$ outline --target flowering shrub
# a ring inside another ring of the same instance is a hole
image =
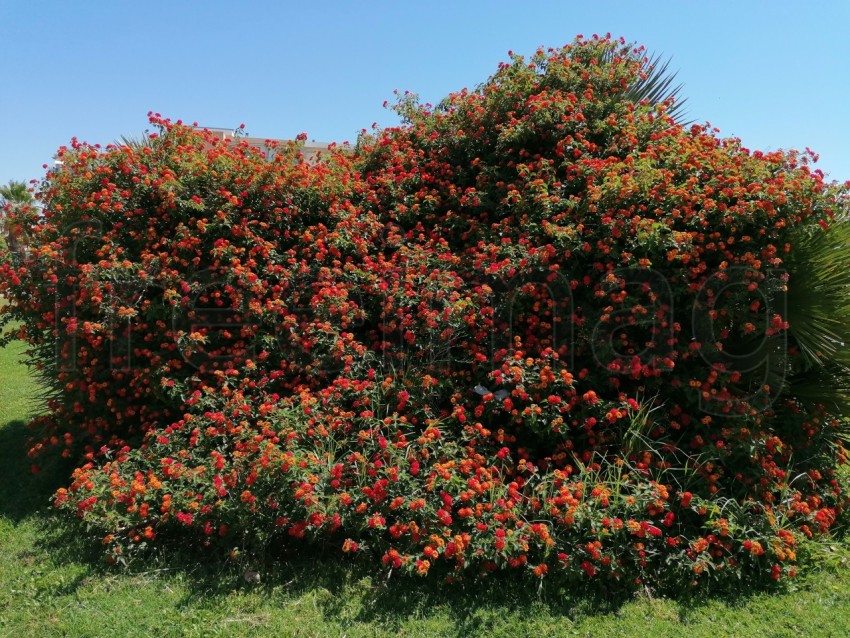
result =
[[[42,187],[43,216],[29,219],[33,256],[22,267],[2,266],[7,318],[24,322],[18,332],[52,394],[32,455],[56,450],[81,462],[55,501],[99,531],[113,561],[134,548],[186,535],[225,550],[313,539],[328,540],[347,553],[367,553],[393,571],[451,576],[515,568],[531,575],[665,587],[743,577],[768,581],[794,574],[798,539],[828,531],[847,501],[834,469],[845,458],[842,403],[823,394],[824,378],[847,379],[840,321],[850,316],[847,294],[846,188],[827,184],[803,154],[751,152],[705,126],[682,127],[665,113],[670,103],[635,102],[629,90],[645,73],[641,51],[602,37],[504,63],[480,89],[453,94],[434,109],[405,94],[397,105],[403,125],[363,135],[352,154],[333,149],[309,162],[290,144],[268,162],[259,152],[154,116],[159,131],[145,147],[73,145],[60,151],[64,169],[49,173]],[[827,313],[806,294],[815,289],[832,304]]]

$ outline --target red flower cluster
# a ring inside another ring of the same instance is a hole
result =
[[[641,51],[607,39],[592,39],[504,64],[481,88],[452,95],[433,111],[405,95],[397,107],[405,123],[362,138],[352,154],[333,149],[309,162],[291,145],[268,161],[245,143],[233,145],[155,116],[160,133],[145,146],[94,147],[77,143],[60,152],[65,167],[48,175],[43,186],[44,217],[32,220],[33,259],[22,267],[2,266],[8,316],[24,321],[20,334],[55,395],[33,453],[55,446],[86,457],[55,501],[103,531],[114,551],[192,533],[206,545],[330,537],[347,553],[371,552],[386,568],[417,574],[520,569],[537,578],[552,576],[672,585],[743,573],[768,580],[791,572],[798,535],[827,531],[846,498],[835,478],[834,418],[765,382],[768,362],[752,344],[775,339],[788,370],[799,364],[782,304],[791,229],[827,221],[843,203],[794,153],[753,154],[703,126],[681,127],[664,114],[666,106],[634,102],[627,90],[642,74]]]

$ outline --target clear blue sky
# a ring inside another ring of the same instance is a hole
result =
[[[817,166],[839,181],[850,180],[850,59],[846,50],[850,28],[850,1],[833,0],[817,3],[751,0],[657,3],[606,0],[524,2],[436,0],[426,2],[352,1],[246,2],[151,0],[145,2],[0,0],[0,57],[6,78],[0,90],[0,180],[39,178],[56,149],[73,137],[107,144],[123,134],[140,134],[147,126],[147,111],[214,127],[235,127],[244,122],[250,135],[286,139],[305,131],[315,141],[353,141],[361,128],[396,123],[392,113],[381,107],[395,89],[416,91],[424,101],[435,103],[448,93],[486,80],[509,50],[531,54],[538,45],[561,46],[578,34],[611,33],[672,57],[689,102],[690,117],[719,127],[723,135],[738,136],[749,149],[811,148],[822,157]]]

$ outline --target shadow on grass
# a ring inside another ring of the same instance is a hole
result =
[[[185,590],[180,608],[214,607],[235,592],[255,591],[275,605],[309,599],[328,621],[339,623],[376,623],[388,631],[400,630],[406,621],[429,617],[436,611],[448,617],[458,636],[486,634],[508,616],[531,619],[542,616],[568,626],[589,616],[617,614],[625,603],[635,599],[636,594],[612,591],[604,586],[559,584],[555,578],[548,578],[542,583],[516,573],[504,573],[448,584],[436,576],[425,579],[389,574],[373,561],[344,559],[335,545],[283,546],[251,559],[224,559],[219,549],[206,552],[186,540],[173,543],[170,548],[141,556],[124,569],[106,566],[102,545],[81,523],[49,508],[49,499],[54,490],[67,483],[71,465],[57,461],[34,477],[30,472],[30,462],[24,451],[29,431],[22,421],[13,421],[0,429],[0,516],[16,522],[26,518],[34,524],[38,531],[34,549],[55,565],[78,565],[84,568],[73,578],[48,592],[53,596],[72,595],[94,578],[126,574],[127,578],[160,579],[177,578]],[[682,621],[709,601],[719,601],[731,606],[742,605],[764,588],[743,586],[706,595],[704,590],[674,592]],[[248,568],[261,573],[262,585],[248,584],[242,577]]]
[[[27,446],[31,433],[25,422],[16,419],[0,427],[0,516],[16,522],[50,506],[50,497],[58,488],[67,483],[72,468],[71,464],[62,459],[52,459],[47,461],[37,474],[32,473],[32,462],[27,455]]]
[[[47,480],[27,491],[42,504],[31,506],[23,494],[0,509],[35,521],[39,530],[35,548],[57,566],[72,565],[84,566],[75,578],[48,592],[54,596],[72,595],[96,579],[120,577],[161,586],[175,578],[184,593],[177,606],[180,610],[227,608],[229,596],[252,592],[274,607],[306,601],[318,608],[326,621],[344,626],[353,623],[376,624],[386,631],[403,633],[405,623],[432,616],[435,612],[447,618],[456,636],[485,635],[499,629],[503,623],[532,622],[537,618],[568,627],[592,616],[618,614],[625,603],[650,594],[610,590],[602,583],[560,584],[554,576],[540,582],[515,572],[491,574],[485,577],[448,584],[437,575],[426,579],[392,574],[373,561],[343,557],[336,545],[283,546],[268,550],[264,556],[226,559],[220,549],[204,551],[187,539],[171,539],[167,549],[146,552],[124,568],[111,567],[105,564],[103,548],[98,539],[78,521],[42,506],[55,485]],[[753,584],[743,584],[710,593],[684,590],[666,594],[677,603],[679,619],[684,622],[707,603],[719,602],[732,607],[742,606],[766,589]],[[260,573],[262,584],[248,584],[243,577],[247,569]]]
[[[56,596],[70,595],[82,586],[98,561],[99,549],[80,533],[79,523],[60,516],[52,509],[50,498],[58,488],[67,484],[73,465],[62,458],[46,459],[37,475],[32,473],[32,463],[27,454],[31,430],[23,420],[13,420],[0,425],[0,518],[17,525],[25,522],[35,530],[37,540],[33,545],[25,540],[11,559],[19,561],[25,565],[43,563],[46,553],[49,560],[56,564],[81,563],[85,568],[74,577],[51,590],[50,594]]]
[[[506,618],[531,620],[534,614],[551,618],[560,624],[569,625],[586,616],[615,613],[633,597],[629,595],[613,596],[603,591],[568,591],[550,584],[543,588],[516,574],[500,574],[477,580],[447,584],[440,579],[394,576],[388,579],[386,570],[379,572],[374,564],[343,562],[327,557],[312,560],[309,556],[298,556],[274,562],[267,567],[262,586],[246,585],[240,576],[242,569],[210,575],[219,580],[213,586],[208,578],[196,578],[188,583],[190,590],[181,604],[187,607],[203,604],[215,605],[218,598],[224,598],[233,591],[260,588],[267,599],[277,601],[307,601],[319,609],[326,620],[342,626],[357,623],[379,626],[386,631],[402,633],[405,622],[431,617],[436,613],[446,617],[456,636],[485,635]]]
[[[123,569],[106,566],[101,545],[72,520],[45,515],[37,546],[57,565],[69,563],[86,565],[85,574],[52,594],[70,594],[93,580],[120,574],[143,581],[176,578],[185,592],[177,607],[182,610],[226,608],[228,596],[253,592],[275,607],[305,601],[319,609],[326,621],[344,626],[353,623],[374,623],[386,631],[400,630],[405,622],[431,616],[436,612],[447,617],[458,636],[485,635],[493,623],[508,615],[531,619],[530,614],[539,613],[568,625],[585,616],[616,613],[624,603],[634,599],[633,594],[613,594],[602,589],[569,590],[548,582],[540,589],[537,582],[516,573],[494,574],[481,579],[448,584],[438,577],[425,579],[393,574],[390,579],[386,569],[372,561],[343,558],[336,548],[325,550],[319,545],[305,547],[302,551],[288,549],[258,560],[234,560],[188,548],[150,553]],[[247,569],[258,570],[262,584],[248,584],[243,577]]]
[[[359,624],[375,625],[388,632],[404,633],[406,623],[439,615],[448,620],[454,636],[488,635],[510,626],[541,621],[552,626],[569,627],[593,616],[620,614],[623,605],[638,598],[650,598],[648,593],[615,592],[589,583],[564,585],[549,577],[543,584],[519,573],[505,573],[449,584],[438,577],[425,579],[389,574],[373,561],[344,559],[336,549],[308,546],[297,552],[293,547],[255,560],[222,558],[219,552],[203,552],[184,543],[181,549],[169,549],[141,556],[124,569],[106,566],[101,544],[75,520],[45,512],[37,514],[41,531],[36,546],[55,565],[71,564],[85,567],[74,579],[47,593],[62,597],[85,589],[94,580],[117,578],[159,588],[177,582],[183,594],[176,606],[179,611],[226,608],[233,605],[233,595],[253,594],[264,605],[275,608],[306,603],[318,609],[326,622],[340,626]],[[672,596],[680,622],[686,623],[706,605],[720,601],[725,607],[742,607],[766,589],[743,583],[738,588],[721,591],[681,591]],[[261,575],[261,584],[248,584],[243,577],[247,569],[255,570]]]
[[[354,623],[374,624],[388,631],[404,633],[407,621],[430,618],[436,613],[447,618],[455,636],[488,635],[519,623],[532,625],[542,620],[544,625],[568,627],[594,616],[620,615],[624,605],[638,599],[674,600],[681,621],[685,622],[707,604],[720,601],[725,607],[743,607],[754,597],[765,591],[763,587],[745,586],[712,592],[681,590],[665,597],[652,595],[647,591],[632,592],[611,589],[600,583],[560,583],[553,577],[541,582],[516,572],[495,573],[482,578],[448,584],[438,577],[426,579],[394,575],[388,579],[386,569],[379,571],[374,562],[353,562],[347,559],[337,560],[329,552],[325,555],[295,554],[253,567],[263,572],[263,585],[247,585],[242,578],[242,568],[228,570],[197,566],[192,578],[185,582],[189,590],[182,603],[188,608],[199,604],[214,605],[233,591],[259,589],[267,599],[284,604],[291,601],[308,601],[320,609],[325,619],[343,625]]]
[[[562,624],[570,624],[586,616],[615,613],[634,596],[627,594],[614,595],[601,589],[594,590],[571,591],[549,582],[541,589],[538,583],[514,574],[496,574],[482,579],[448,584],[433,579],[424,580],[411,577],[392,578],[378,577],[364,568],[338,567],[335,576],[331,567],[330,577],[307,572],[305,560],[303,568],[295,573],[289,588],[297,597],[313,592],[328,592],[315,600],[325,617],[376,624],[391,630],[401,630],[404,622],[411,619],[426,618],[436,611],[447,616],[457,636],[485,635],[508,616],[530,619],[535,615],[547,616]],[[363,593],[355,608],[351,610],[349,596],[352,589]]]
[[[637,599],[654,597],[646,590],[631,592],[603,583],[566,583],[553,576],[542,582],[517,572],[501,572],[481,578],[448,584],[437,578],[396,577],[376,576],[374,565],[340,564],[327,559],[318,564],[306,558],[296,558],[283,564],[278,581],[287,585],[287,590],[298,597],[321,590],[328,593],[315,601],[327,617],[379,623],[382,627],[400,630],[404,620],[427,617],[438,609],[450,618],[457,636],[486,635],[508,617],[532,620],[535,616],[549,619],[560,625],[569,626],[591,616],[619,614],[624,605]],[[711,601],[720,601],[726,606],[739,606],[765,590],[756,587],[746,590],[729,588],[706,595],[705,591],[680,590],[672,596],[684,618]],[[353,589],[364,593],[354,615],[349,608],[349,595]],[[275,591],[275,581],[266,584],[268,590]]]
[[[589,583],[566,585],[551,577],[542,583],[517,572],[492,574],[482,578],[448,584],[438,577],[424,579],[392,574],[372,561],[343,558],[337,550],[314,545],[298,551],[292,548],[255,560],[224,560],[220,554],[204,553],[188,547],[148,555],[118,573],[143,580],[176,578],[185,592],[177,607],[182,610],[227,608],[230,595],[253,593],[275,608],[305,602],[316,607],[327,622],[343,626],[355,623],[375,624],[386,631],[404,633],[406,623],[438,614],[449,620],[455,636],[487,635],[498,630],[503,624],[530,623],[540,619],[566,628],[592,616],[620,614],[623,605],[638,598],[650,598],[648,592],[628,593]],[[90,578],[116,574],[116,569],[105,566],[97,539],[83,537],[78,526],[66,523],[63,530],[52,529],[40,543],[54,560],[90,561],[86,579],[79,579],[77,586]],[[682,623],[713,600],[729,607],[744,606],[754,596],[766,591],[758,586],[743,586],[707,595],[705,591],[680,591],[674,597]],[[248,568],[261,574],[262,584],[248,584],[243,577]]]

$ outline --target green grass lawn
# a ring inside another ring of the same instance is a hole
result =
[[[643,596],[619,602],[549,587],[537,590],[510,578],[494,578],[482,584],[450,585],[393,579],[388,582],[373,571],[320,556],[279,558],[273,565],[259,566],[262,583],[248,586],[241,576],[246,566],[206,563],[196,558],[157,558],[147,565],[121,569],[103,567],[96,548],[79,529],[52,517],[48,497],[63,479],[60,467],[33,476],[23,450],[28,433],[24,422],[33,414],[36,388],[19,361],[23,349],[16,344],[0,351],[0,637],[240,636],[416,636],[554,636],[745,637],[850,636],[850,553],[846,543],[818,547],[818,565],[781,594],[738,592],[736,597],[674,601]]]

